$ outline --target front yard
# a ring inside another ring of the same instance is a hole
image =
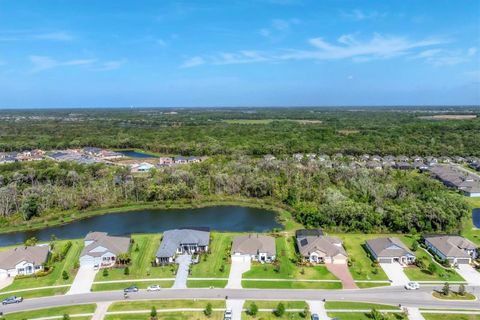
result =
[[[84,305],[79,305],[64,307],[60,307],[45,309],[30,311],[13,313],[9,313],[6,319],[11,320],[19,320],[37,318],[45,318],[58,316],[62,316],[65,314],[71,315],[76,314],[91,314],[95,312],[96,306],[95,304],[88,304]],[[91,318],[89,315],[84,317],[75,317],[76,320],[86,320]]]
[[[211,232],[211,240],[208,254],[204,254],[199,257],[199,263],[191,266],[190,278],[228,278],[231,266],[230,259],[230,251],[232,240],[235,234],[229,233]]]

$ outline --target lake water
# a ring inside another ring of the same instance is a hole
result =
[[[475,208],[477,209],[473,209],[472,215],[473,223],[475,227],[480,228],[480,208]]]
[[[84,238],[89,231],[100,231],[107,232],[112,235],[127,235],[133,233],[157,233],[176,228],[189,227],[209,227],[213,230],[220,231],[230,231],[241,232],[245,231],[258,232],[265,232],[277,228],[284,228],[281,224],[276,221],[276,213],[268,210],[236,206],[219,206],[194,209],[154,209],[114,213],[96,216],[64,225],[29,231],[0,234],[0,246],[5,246],[20,243],[33,236],[42,241],[50,241],[52,233],[60,239]]]
[[[157,157],[152,155],[139,152],[132,150],[123,150],[119,151],[116,151],[128,157],[135,158],[157,158]]]

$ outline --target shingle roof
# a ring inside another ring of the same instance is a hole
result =
[[[378,238],[365,241],[377,257],[399,257],[407,255],[414,255],[398,238],[394,237],[388,237],[384,238]]]
[[[129,237],[122,237],[108,236],[108,234],[103,232],[91,232],[86,236],[85,241],[95,241],[88,245],[83,249],[81,253],[80,257],[87,255],[96,257],[101,256],[106,252],[92,252],[90,251],[100,246],[105,248],[109,251],[117,255],[128,252],[129,247],[131,241]]]
[[[274,237],[262,235],[254,234],[256,235],[250,234],[248,235],[238,236],[234,238],[232,245],[232,254],[235,253],[245,254],[252,255],[256,255],[261,252],[262,253],[266,253],[270,256],[276,255],[275,239]]]
[[[206,246],[209,244],[210,236],[210,232],[205,229],[201,230],[195,229],[175,229],[173,230],[169,230],[164,232],[162,240],[156,254],[157,257],[170,257],[174,256],[177,249],[181,244],[196,244],[199,246]]]
[[[305,257],[310,255],[311,253],[321,251],[326,256],[332,257],[340,254],[346,257],[348,255],[342,245],[342,242],[339,238],[331,236],[298,236],[297,234],[296,238],[297,242],[297,246],[301,254]]]
[[[45,263],[47,260],[49,252],[49,246],[31,246],[29,247],[17,247],[4,252],[0,252],[0,269],[6,269],[4,270],[13,269],[19,262],[25,261],[39,265]]]
[[[470,257],[468,253],[463,250],[472,250],[477,248],[472,242],[460,236],[432,236],[430,237],[425,237],[425,240],[429,242],[440,252],[447,257],[464,258],[468,258]]]

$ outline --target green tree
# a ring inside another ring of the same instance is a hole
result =
[[[412,244],[411,249],[411,250],[415,252],[416,251],[418,250],[419,244],[417,240],[415,239]]]
[[[206,308],[204,310],[204,314],[208,317],[210,317],[212,314],[213,310],[212,305],[211,303],[207,303]]]
[[[282,317],[285,313],[285,308],[284,304],[280,302],[277,306],[275,310],[273,312],[276,317]]]
[[[70,320],[70,316],[68,314],[64,314],[63,316],[63,320]]]
[[[69,275],[67,271],[65,269],[62,273],[62,276],[63,280],[67,280],[69,279]]]
[[[465,296],[466,292],[466,289],[464,284],[460,284],[459,288],[458,293],[460,296]]]
[[[431,275],[435,274],[435,273],[437,270],[437,266],[432,260],[428,266],[428,271]]]
[[[128,265],[127,267],[124,268],[124,275],[129,275],[130,274]]]
[[[103,274],[102,272],[103,277],[108,277],[109,276],[109,272],[108,269],[104,268],[106,269],[103,269]]]
[[[445,282],[445,283],[442,289],[442,294],[446,296],[448,296],[450,293],[450,286],[448,282]]]
[[[157,311],[155,306],[152,306],[150,314],[150,319],[152,320],[156,320],[157,318]]]
[[[249,306],[247,310],[247,314],[253,317],[255,317],[257,315],[258,311],[258,306],[254,303],[256,302],[252,302]]]
[[[39,213],[39,199],[38,197],[34,195],[30,195],[23,199],[21,207],[21,211],[23,215],[24,220],[29,220],[33,217],[38,215]]]
[[[30,237],[32,238],[27,239],[24,244],[26,245],[24,246],[31,247],[29,246],[34,246],[38,243],[38,239],[34,237]]]

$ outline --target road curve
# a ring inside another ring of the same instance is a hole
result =
[[[347,290],[317,290],[287,289],[196,289],[192,288],[184,289],[166,289],[156,292],[147,292],[143,290],[136,293],[130,293],[128,300],[173,299],[226,299],[263,300],[340,300],[389,304],[423,308],[480,309],[480,301],[452,301],[435,299],[431,294],[433,287],[424,287],[416,291],[408,291],[401,287],[384,287],[380,288]],[[124,301],[123,291],[106,291],[104,292],[94,292],[86,294],[62,295],[28,299],[19,304],[3,306],[1,310],[4,314],[15,312],[56,307],[112,301]],[[480,293],[480,287],[468,287],[468,291],[475,294]]]

